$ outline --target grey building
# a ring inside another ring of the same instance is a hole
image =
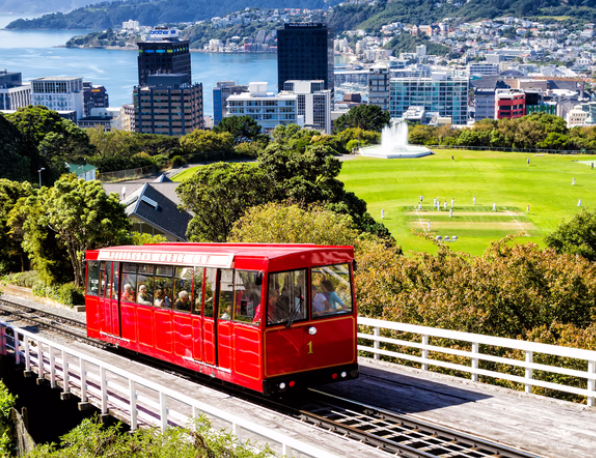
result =
[[[390,86],[390,73],[388,67],[384,64],[377,64],[369,69],[368,77],[369,95],[369,104],[378,106],[385,110],[389,110]]]
[[[25,107],[31,104],[31,87],[29,83],[23,84],[21,73],[15,72],[8,72],[5,70],[0,72],[0,110],[15,110],[21,107]]]
[[[228,97],[233,94],[240,94],[244,92],[248,92],[248,85],[238,85],[233,81],[222,81],[216,83],[216,85],[213,89],[213,102],[214,114],[213,121],[215,127],[225,116],[226,106]]]

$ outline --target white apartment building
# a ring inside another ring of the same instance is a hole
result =
[[[249,84],[249,91],[244,93],[230,95],[227,100],[227,110],[226,117],[247,115],[252,117],[261,126],[264,133],[270,134],[277,125],[303,124],[304,118],[298,119],[298,95],[293,93],[283,91],[278,94],[271,92],[267,92],[268,83],[264,82],[253,82]]]
[[[140,28],[139,21],[130,20],[122,23],[122,28],[128,30],[138,31]]]
[[[31,99],[33,106],[42,105],[54,111],[75,111],[78,119],[84,117],[83,84],[83,77],[44,77],[31,80]]]
[[[498,75],[499,71],[499,65],[495,63],[480,62],[482,63],[472,63],[468,64],[468,75],[493,76]]]
[[[29,83],[25,83],[19,86],[4,88],[0,86],[0,110],[15,110],[21,107],[25,107],[31,104],[31,86]]]
[[[576,105],[573,109],[568,111],[566,118],[568,128],[576,127],[581,126],[586,126],[588,122],[589,115],[590,115],[588,111],[583,111],[581,105]]]
[[[295,81],[286,81],[284,85],[285,92],[295,93],[298,96],[297,101],[298,105],[297,114],[299,122],[303,116],[303,127],[308,129],[320,131],[331,136],[332,130],[331,110],[332,106],[332,95],[331,90],[325,90],[324,87],[325,82],[323,80],[307,81]]]

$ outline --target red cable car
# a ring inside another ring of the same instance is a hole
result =
[[[166,243],[157,245],[111,247],[87,252],[86,305],[88,336],[157,358],[269,395],[317,384],[358,378],[356,306],[353,285],[354,248],[308,245],[220,244]]]

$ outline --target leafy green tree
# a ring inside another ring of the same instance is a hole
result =
[[[234,242],[259,243],[314,243],[320,245],[350,246],[355,244],[358,233],[353,227],[353,222],[349,215],[335,213],[317,204],[311,205],[304,208],[296,204],[278,203],[271,203],[266,204],[249,209],[234,225],[230,235],[230,241]]]
[[[576,214],[570,221],[561,224],[556,230],[545,237],[545,243],[559,253],[567,253],[581,256],[591,261],[596,261],[596,212],[591,212],[584,210]]]
[[[24,139],[36,149],[41,160],[39,164],[47,169],[42,175],[44,182],[52,182],[66,171],[64,163],[68,161],[75,161],[79,158],[91,155],[94,150],[85,131],[70,121],[60,117],[57,112],[50,110],[43,106],[30,106],[20,108],[14,113],[9,114],[5,117],[20,131]]]
[[[390,124],[390,119],[391,117],[389,111],[383,110],[378,106],[374,105],[360,105],[350,109],[347,113],[341,116],[334,122],[335,130],[339,132],[347,128],[359,128],[379,132],[386,126]]]
[[[261,133],[261,126],[251,117],[247,115],[243,116],[232,116],[223,118],[213,129],[213,132],[218,133],[222,133],[226,132],[231,134],[237,143],[258,139]]]
[[[79,287],[84,284],[84,255],[87,250],[108,246],[122,244],[129,241],[128,231],[131,224],[116,194],[107,195],[99,181],[87,181],[77,178],[72,174],[60,178],[52,188],[45,189],[45,193],[40,193],[40,206],[43,212],[38,221],[39,225],[46,226],[56,234],[57,238],[65,247],[73,269],[75,285]]]
[[[0,179],[0,266],[0,275],[6,273],[17,270],[24,271],[28,266],[27,257],[21,245],[22,239],[18,233],[13,232],[8,223],[10,213],[20,199],[33,195],[35,192],[30,183],[24,182],[10,181],[6,179]]]
[[[268,202],[272,199],[271,191],[274,185],[270,176],[267,171],[253,164],[239,163],[220,163],[203,166],[190,178],[181,183],[176,190],[182,202],[182,207],[195,215],[187,228],[187,236],[190,241],[201,241],[224,242],[228,239],[229,234],[235,221],[242,216],[248,208]]]
[[[25,139],[19,130],[15,127],[0,113],[0,164],[3,164],[0,168],[0,178],[6,178],[10,180],[22,181],[31,179],[34,169],[38,162],[38,155],[36,149],[30,144]]]
[[[157,234],[153,235],[146,233],[132,232],[131,234],[132,240],[132,244],[135,245],[156,244],[169,242],[165,236]]]
[[[207,158],[213,156],[220,158],[228,158],[234,153],[235,141],[233,135],[228,132],[217,133],[209,130],[196,130],[180,138],[180,144],[185,154],[193,155],[197,157]]]

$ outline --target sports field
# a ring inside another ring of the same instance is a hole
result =
[[[436,155],[415,159],[382,159],[358,158],[344,162],[340,177],[347,189],[366,201],[370,213],[380,222],[382,208],[385,213],[384,223],[405,250],[434,252],[436,248],[430,241],[412,234],[411,230],[458,238],[456,242],[450,242],[453,250],[481,254],[492,241],[523,230],[528,234],[519,241],[533,241],[542,244],[542,238],[581,209],[577,205],[580,198],[584,209],[593,210],[596,205],[596,168],[591,168],[592,161],[596,165],[596,156],[580,156],[466,151],[460,150],[438,150]],[[435,197],[442,203],[440,211],[433,207]],[[454,198],[453,217],[449,212]],[[420,195],[423,199],[419,210]],[[492,211],[496,202],[497,212]],[[447,210],[443,209],[447,200]]]

